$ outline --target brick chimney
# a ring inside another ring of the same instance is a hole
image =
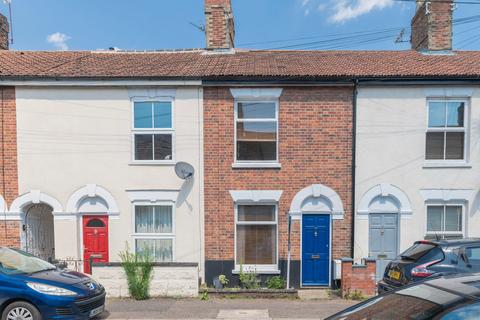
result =
[[[206,32],[206,48],[211,50],[220,49],[230,49],[234,47],[234,40],[235,34],[234,23],[231,0],[205,0]]]
[[[7,19],[4,15],[0,14],[0,50],[8,50],[9,48],[9,36],[8,38],[9,32],[9,24]]]
[[[452,50],[452,20],[454,5],[452,0],[416,0],[416,12],[411,22],[411,41],[412,49],[419,51],[445,51]]]

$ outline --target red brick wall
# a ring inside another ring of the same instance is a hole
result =
[[[353,259],[343,259],[342,262],[342,277],[341,282],[342,290],[342,294],[344,297],[356,291],[361,292],[365,296],[374,296],[376,293],[376,282],[375,278],[376,272],[376,264],[375,260],[365,260],[363,265],[353,265]]]
[[[411,35],[412,48],[416,50],[452,50],[452,9],[451,5],[454,1],[436,0],[431,0],[430,2],[429,9],[430,13],[426,15],[426,3],[419,7],[412,21],[412,37]]]
[[[18,176],[17,167],[16,114],[15,91],[15,87],[0,87],[0,129],[2,134],[0,136],[0,193],[5,199],[9,206],[18,195]],[[5,245],[18,247],[20,236],[20,222],[16,221],[7,221],[6,226],[4,221],[0,221],[0,245]]]
[[[234,260],[234,204],[228,190],[284,190],[279,205],[279,251],[280,259],[285,259],[287,255],[287,214],[293,197],[302,189],[313,184],[323,184],[335,190],[341,197],[345,211],[345,219],[333,221],[333,258],[350,256],[351,236],[351,182],[352,142],[352,87],[284,87],[279,106],[279,158],[282,169],[233,169],[234,155],[234,101],[228,88],[220,87],[204,87],[204,94],[205,214],[205,240],[206,260]],[[294,221],[292,239],[292,259],[300,260],[299,223]]]

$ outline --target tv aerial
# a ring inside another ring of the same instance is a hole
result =
[[[193,166],[188,163],[184,162],[177,162],[175,166],[175,172],[178,177],[183,180],[187,180],[191,179],[194,175],[195,171]]]

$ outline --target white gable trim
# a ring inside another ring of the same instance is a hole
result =
[[[63,212],[62,206],[59,201],[52,197],[48,195],[37,190],[34,190],[22,195],[15,199],[11,205],[9,212],[11,214],[18,214],[22,213],[25,206],[32,204],[38,204],[43,203],[48,205],[53,208],[53,213],[59,213]]]
[[[230,91],[233,97],[237,100],[258,100],[256,99],[265,100],[270,99],[275,100],[279,99],[282,93],[283,89],[281,88],[231,88]]]
[[[112,194],[102,187],[95,184],[88,184],[74,192],[67,201],[66,214],[79,214],[78,209],[80,204],[84,199],[97,197],[102,198],[106,202],[108,206],[108,210],[105,214],[112,215],[119,215],[119,210],[116,202]]]
[[[357,214],[370,214],[370,205],[375,198],[379,196],[386,197],[391,197],[396,200],[399,205],[399,213],[404,214],[412,214],[412,209],[410,201],[406,194],[399,188],[393,185],[387,183],[383,183],[373,187],[364,194],[360,202],[358,207]]]
[[[303,189],[297,193],[292,201],[290,209],[290,214],[293,219],[300,219],[302,214],[302,206],[305,200],[311,197],[316,198],[324,197],[329,201],[331,205],[331,209],[332,219],[336,220],[344,218],[344,210],[342,202],[340,196],[332,189],[324,185],[320,184],[314,184]]]
[[[471,201],[474,195],[475,190],[471,189],[423,189],[419,191],[426,202],[454,202],[459,201],[466,202]]]
[[[157,202],[164,201],[176,202],[179,194],[180,190],[126,190],[128,196],[131,202],[145,202],[145,201],[153,203]]]
[[[283,192],[282,190],[230,190],[229,192],[232,198],[235,203],[266,203],[279,202],[281,196]]]

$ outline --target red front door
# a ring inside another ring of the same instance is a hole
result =
[[[109,262],[108,249],[108,216],[83,216],[83,233],[84,255],[84,272],[90,274],[91,274],[91,262]]]

